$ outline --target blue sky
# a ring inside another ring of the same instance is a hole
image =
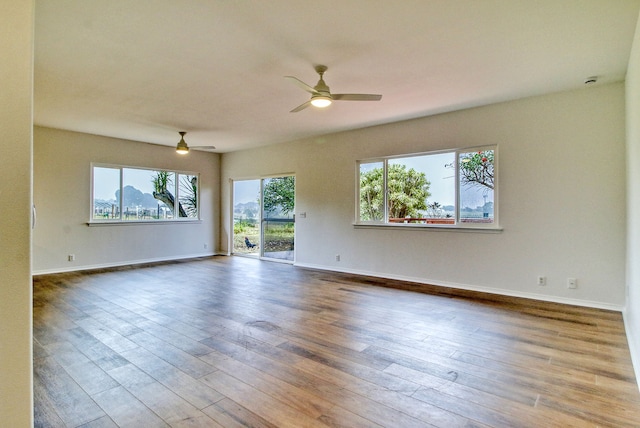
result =
[[[239,203],[256,202],[258,201],[260,190],[260,180],[250,180],[234,181],[234,205]]]
[[[430,184],[429,191],[431,195],[428,199],[428,203],[438,202],[442,205],[455,205],[455,171],[451,168],[446,168],[445,165],[453,163],[455,158],[455,153],[449,152],[450,153],[432,154],[424,156],[415,156],[389,160],[389,164],[402,164],[406,165],[408,170],[412,168],[419,172],[424,172]]]
[[[93,173],[94,175],[94,199],[109,200],[115,199],[115,193],[119,188],[120,177],[119,179],[120,168],[94,167]],[[151,194],[153,190],[152,180],[157,171],[153,170],[127,168],[123,168],[124,186],[130,185],[143,192]],[[177,178],[174,174],[174,180]]]
[[[428,203],[438,202],[442,205],[455,205],[455,179],[454,170],[444,166],[453,162],[455,158],[455,154],[450,152],[439,154],[432,154],[424,156],[415,156],[393,159],[389,159],[389,164],[402,164],[406,165],[408,170],[412,168],[419,172],[424,172],[430,184],[429,191],[431,195],[428,199]],[[369,164],[361,164],[361,173],[382,166],[382,161]]]

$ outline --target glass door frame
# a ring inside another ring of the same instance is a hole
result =
[[[285,173],[267,176],[260,177],[260,230],[261,235],[260,246],[260,259],[285,263],[295,263],[295,237],[296,233],[295,220],[295,201],[296,199],[295,174],[291,173]],[[267,218],[264,215],[264,190],[265,180],[287,177],[293,177],[294,181],[294,205],[291,219]],[[268,228],[268,224],[269,220],[275,223],[289,223],[293,224],[292,250],[281,251],[286,252],[291,251],[290,258],[288,254],[284,257],[271,257],[265,254],[266,242],[265,233]]]
[[[260,258],[260,252],[245,252],[237,251],[236,242],[236,236],[235,229],[236,225],[235,206],[239,203],[246,203],[246,201],[240,201],[236,200],[236,184],[242,182],[247,182],[256,181],[258,187],[256,195],[261,197],[257,204],[260,205],[261,201],[262,186],[261,178],[257,177],[252,177],[244,178],[230,179],[230,208],[228,212],[230,216],[229,221],[230,232],[228,236],[228,255],[235,255],[245,257]],[[255,220],[258,226],[261,227],[261,208],[258,206],[257,218]],[[263,233],[259,231],[257,239],[260,241]],[[260,249],[260,242],[253,242],[253,244],[257,244]],[[243,233],[238,233],[238,235],[246,235]]]
[[[293,233],[292,254],[291,258],[281,258],[268,256],[269,252],[265,256],[265,239],[264,235],[266,226],[265,222],[270,220],[265,219],[263,207],[264,205],[264,186],[265,180],[276,178],[289,177],[295,177],[295,173],[284,173],[280,174],[268,175],[263,176],[246,178],[230,178],[230,216],[229,255],[235,255],[247,257],[256,257],[262,260],[272,261],[291,264],[295,263],[295,237],[296,233],[295,220],[295,206],[296,192],[294,183],[294,206],[292,220],[283,219],[283,223],[293,223]],[[260,224],[259,240],[258,244],[259,250],[257,254],[244,254],[239,252],[235,252],[235,237],[234,208],[237,203],[235,199],[235,183],[244,181],[259,181],[259,210],[257,222]],[[276,219],[274,222],[281,222]]]

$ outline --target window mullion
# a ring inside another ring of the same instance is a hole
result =
[[[389,198],[388,179],[387,175],[388,173],[388,158],[383,161],[383,193],[384,197],[383,200],[384,211],[383,209],[384,214],[383,221],[385,223],[389,223],[389,215],[388,202]]]
[[[124,178],[124,170],[121,166],[119,169],[120,175],[120,184],[119,189],[120,187],[119,208],[119,219],[120,221],[124,221],[124,185],[123,186]]]
[[[175,196],[174,206],[174,210],[175,212],[172,220],[176,221],[180,219],[180,200],[178,192],[178,180],[179,178],[177,173],[171,172],[170,173],[173,177],[173,193]]]
[[[456,225],[460,223],[460,199],[461,201],[460,194],[460,171],[459,173],[460,164],[459,166],[460,151],[457,150],[455,153],[454,165],[455,177],[455,223]]]

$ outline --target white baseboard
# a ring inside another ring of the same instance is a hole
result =
[[[202,253],[186,255],[155,258],[144,259],[123,261],[121,262],[112,262],[100,264],[64,267],[39,270],[33,270],[31,275],[41,275],[48,274],[69,272],[117,267],[141,264],[162,262],[187,259],[191,258],[208,257],[216,255],[220,255],[220,253],[214,252],[209,252],[205,253]]]
[[[327,266],[302,263],[293,264],[298,267],[346,273],[387,279],[411,282],[421,284],[438,286],[451,288],[506,296],[523,298],[592,308],[623,312],[624,306],[579,299],[573,299],[542,294],[522,292],[489,287],[426,279],[400,275],[384,274],[354,269],[338,269],[332,266]]]
[[[295,262],[294,266],[313,269],[354,274],[379,278],[411,282],[421,284],[438,286],[471,291],[481,292],[506,296],[524,298],[557,303],[601,309],[610,310],[624,313],[624,306],[578,299],[572,299],[542,294],[521,292],[496,288],[427,279],[400,275],[386,274],[355,269],[339,269],[333,266],[328,266]],[[161,262],[202,257],[210,257],[215,255],[230,256],[225,252],[208,252],[195,254],[145,259],[90,265],[62,267],[32,271],[32,275],[39,275],[116,267],[140,264]],[[632,346],[631,338],[628,338],[633,358],[635,346]],[[625,317],[625,330],[628,331]],[[635,359],[633,367],[637,366]]]

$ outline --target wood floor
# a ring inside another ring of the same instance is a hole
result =
[[[640,427],[640,401],[620,313],[508,298],[494,299],[487,295],[304,269],[239,257],[217,257],[151,266],[37,276],[34,280],[34,385],[36,427],[432,427]]]

